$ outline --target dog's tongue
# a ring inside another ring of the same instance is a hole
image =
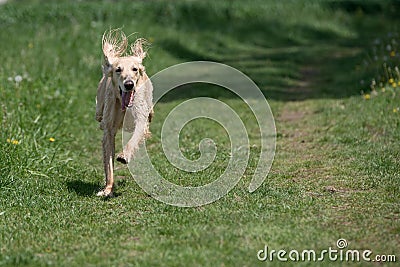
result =
[[[133,98],[134,92],[132,91],[127,92],[123,91],[122,92],[122,110],[124,111],[127,107],[131,107],[133,103]]]

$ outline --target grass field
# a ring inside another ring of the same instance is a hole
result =
[[[12,1],[0,6],[0,128],[0,266],[264,266],[268,265],[337,266],[395,266],[395,263],[329,261],[327,256],[323,262],[260,262],[256,253],[267,245],[270,249],[291,251],[335,249],[337,239],[347,239],[348,249],[373,250],[373,255],[395,255],[400,262],[400,77],[388,74],[393,81],[381,85],[370,93],[370,83],[382,67],[369,57],[376,41],[397,37],[400,7],[397,1],[261,1],[99,1]],[[195,85],[168,95],[155,108],[155,122],[150,126],[154,136],[148,141],[155,155],[152,161],[171,182],[196,185],[212,181],[210,175],[222,173],[230,147],[229,140],[218,124],[203,120],[184,128],[180,144],[189,159],[199,156],[197,145],[202,138],[211,137],[219,146],[219,154],[211,168],[195,175],[180,172],[168,164],[162,153],[159,132],[167,112],[184,100],[199,96],[212,96],[229,104],[244,119],[252,147],[245,177],[227,196],[212,204],[196,208],[180,208],[166,205],[150,197],[137,185],[127,169],[117,164],[117,197],[105,200],[95,196],[103,184],[103,169],[101,159],[101,133],[94,118],[96,88],[101,75],[101,34],[109,28],[123,27],[124,32],[136,32],[153,43],[145,63],[149,75],[180,62],[203,60],[222,62],[243,71],[261,88],[271,107],[277,128],[277,148],[272,169],[263,185],[251,195],[246,190],[258,158],[259,138],[257,125],[240,99],[216,86]],[[394,44],[387,56],[398,62],[400,52]]]

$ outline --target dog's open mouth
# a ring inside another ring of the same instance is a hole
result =
[[[121,90],[122,102],[122,108],[123,112],[126,108],[129,108],[133,106],[134,95],[135,91],[133,90],[126,92]]]

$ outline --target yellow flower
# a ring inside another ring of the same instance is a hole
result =
[[[400,80],[398,83],[399,87],[400,85]]]
[[[391,51],[390,54],[391,57],[395,57],[396,56],[396,52],[395,51]]]
[[[365,94],[364,97],[365,100],[369,100],[371,98],[370,94]]]
[[[49,139],[50,142],[54,142],[55,140],[55,138],[51,137]]]
[[[394,81],[393,77],[392,79],[391,77],[389,80],[389,83],[393,83]]]
[[[394,83],[392,83],[392,87],[395,88],[397,87],[397,85],[394,81]]]
[[[381,89],[382,92],[385,92],[385,88],[383,86]]]
[[[399,108],[394,108],[393,111],[393,113],[397,113],[399,110]]]
[[[10,143],[14,145],[18,145],[20,142],[17,140],[8,138],[6,139],[7,143]]]

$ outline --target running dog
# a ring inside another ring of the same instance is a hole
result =
[[[103,151],[103,159],[105,175],[105,188],[96,194],[99,196],[112,196],[114,187],[114,180],[113,169],[115,154],[115,136],[118,130],[122,127],[124,119],[125,113],[129,112],[134,124],[128,127],[133,127],[132,136],[124,147],[122,152],[117,157],[117,161],[127,164],[133,159],[135,152],[138,148],[140,143],[150,134],[149,127],[153,113],[152,93],[153,89],[151,82],[146,73],[145,68],[142,63],[147,54],[143,47],[146,42],[144,39],[137,39],[129,48],[128,53],[128,39],[122,31],[118,29],[108,31],[103,34],[102,41],[102,49],[104,58],[102,66],[103,75],[98,86],[96,100],[96,119],[100,124],[100,129],[103,130],[103,139],[102,143]]]

